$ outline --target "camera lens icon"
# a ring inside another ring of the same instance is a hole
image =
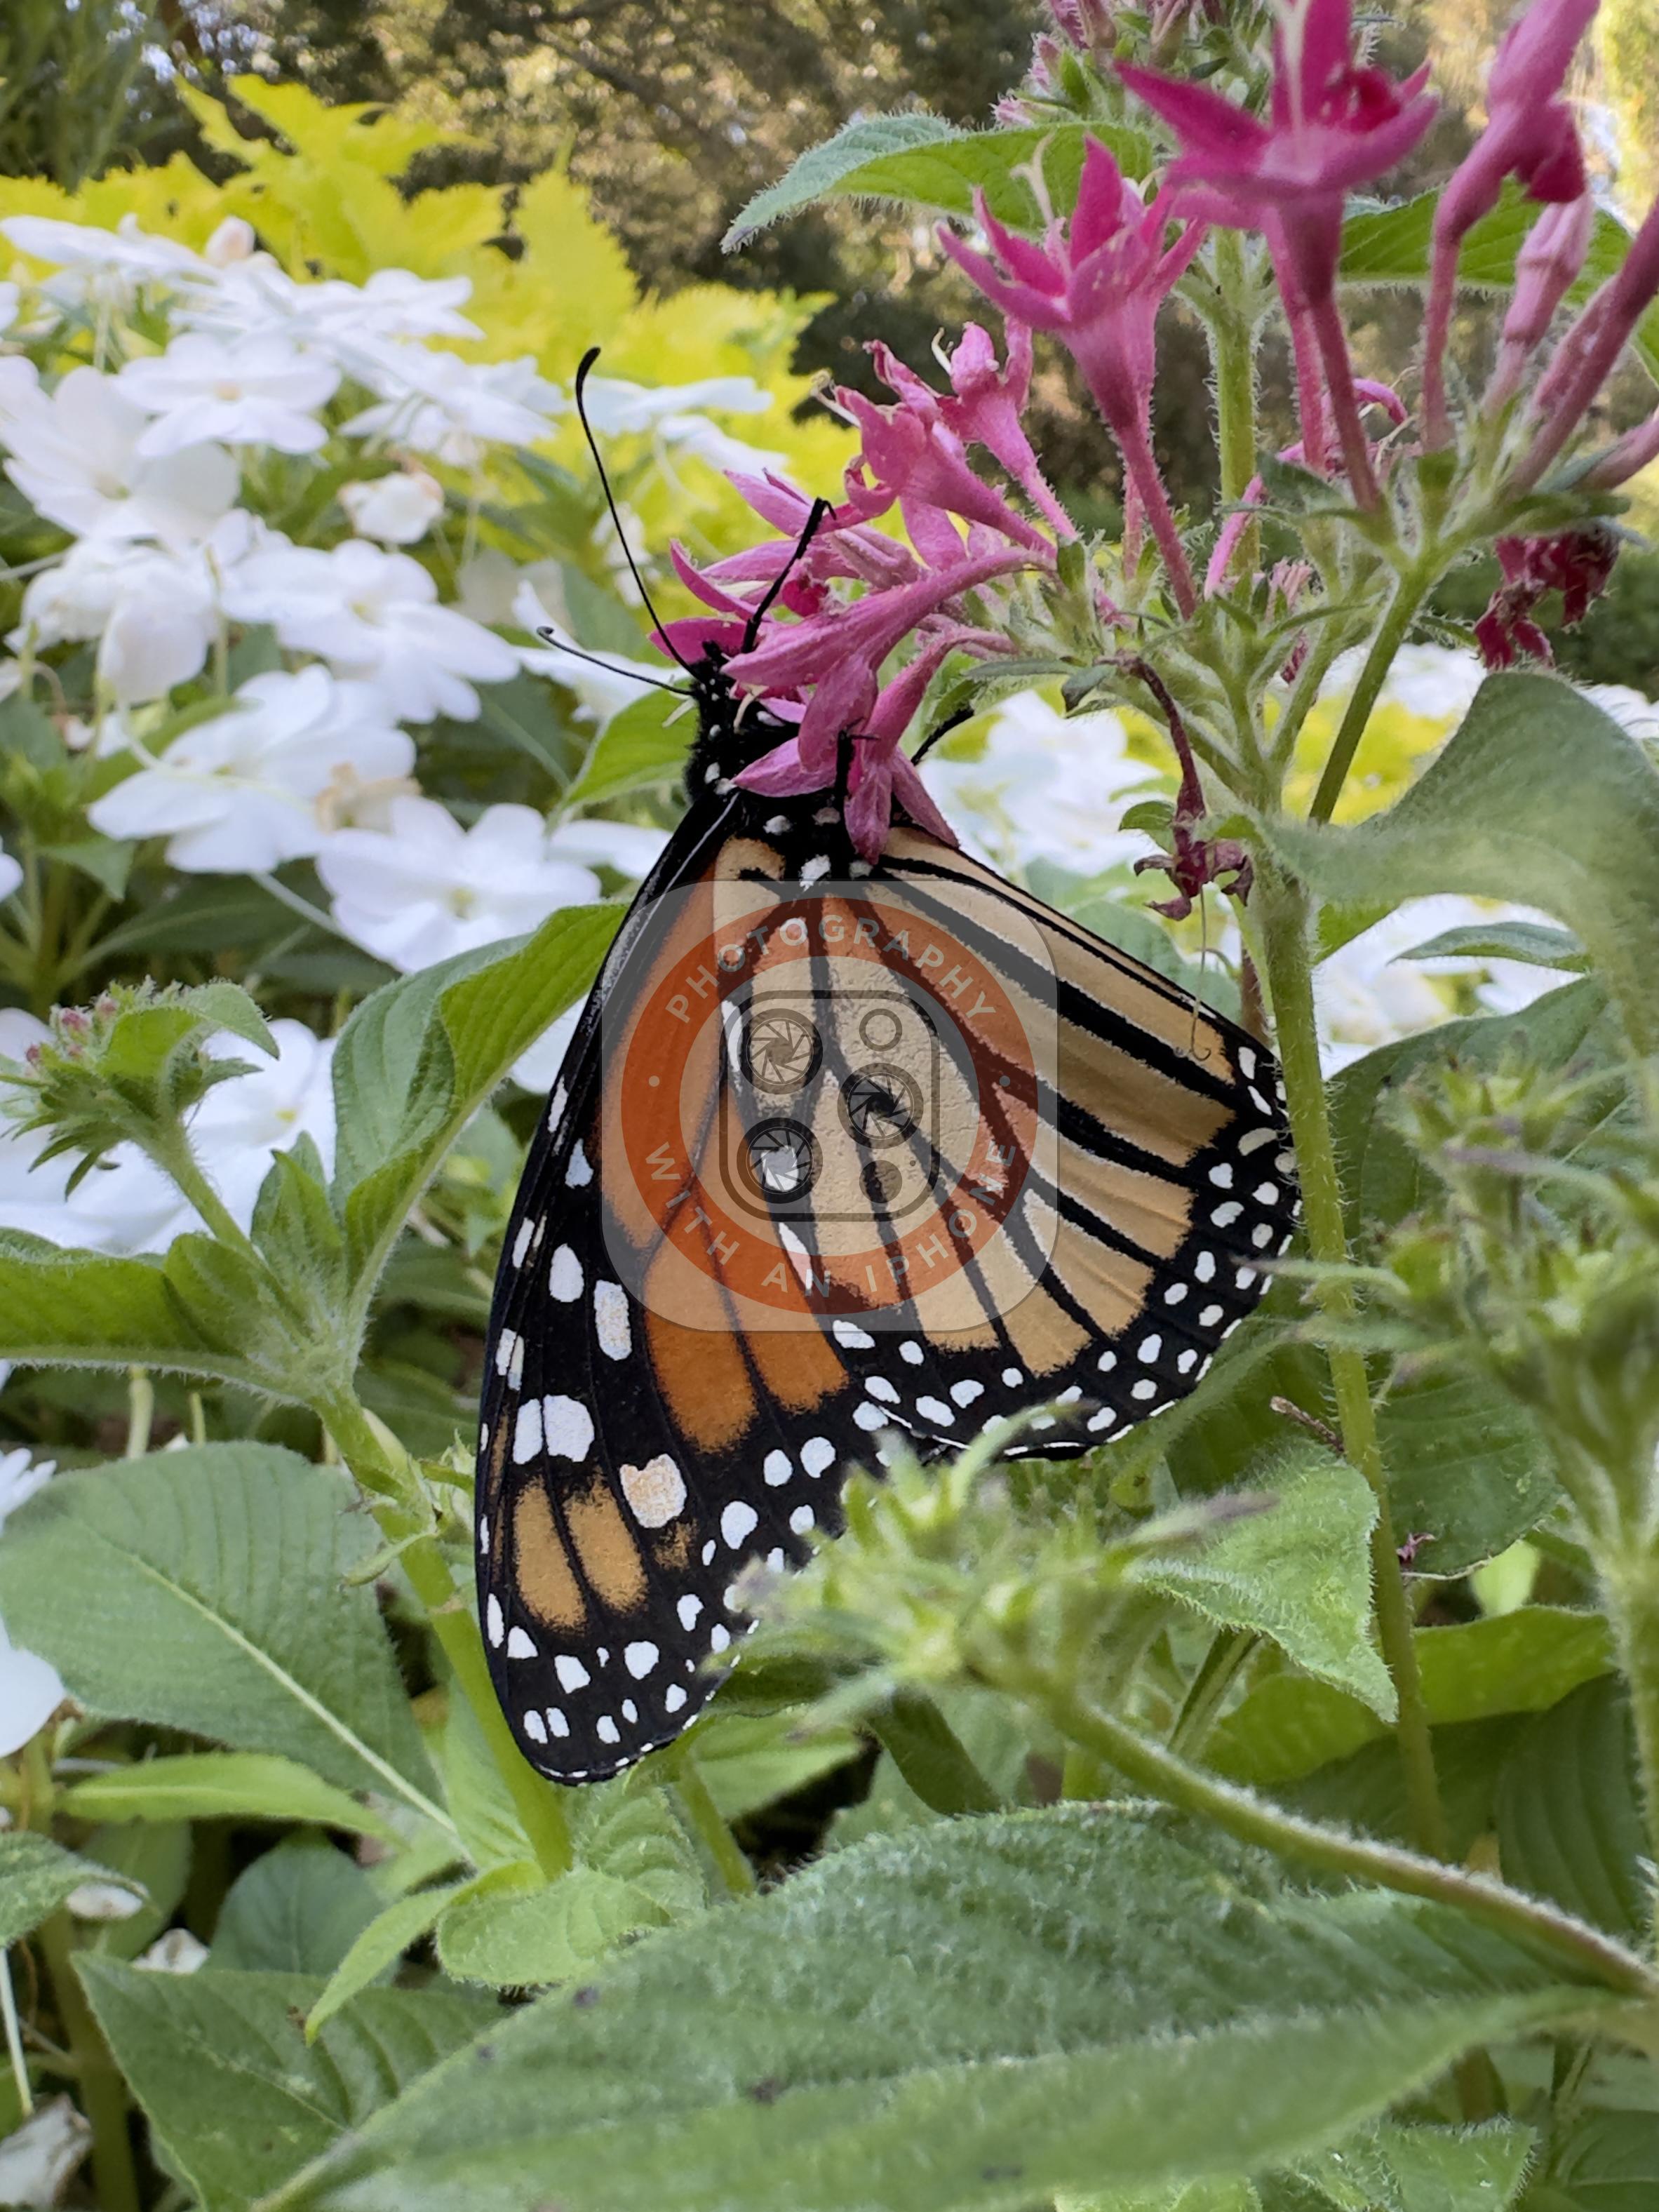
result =
[[[799,1201],[811,1190],[822,1169],[822,1154],[816,1138],[802,1124],[778,1116],[763,1121],[749,1130],[738,1157],[740,1170],[754,1194],[771,1206],[782,1206]]]
[[[902,1143],[915,1132],[922,1112],[922,1100],[915,1080],[903,1070],[890,1065],[879,1064],[848,1075],[838,1100],[844,1125],[860,1145],[884,1149]]]
[[[752,1013],[741,1041],[740,1057],[743,1073],[756,1091],[778,1097],[791,1097],[804,1090],[816,1074],[823,1060],[823,1044],[814,1024],[804,1015],[788,1007],[762,1007]]]

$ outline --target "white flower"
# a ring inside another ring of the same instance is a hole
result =
[[[39,216],[19,216],[0,222],[0,233],[30,258],[55,266],[60,272],[39,288],[56,302],[64,305],[85,304],[121,312],[131,306],[138,292],[148,286],[175,286],[183,278],[205,268],[198,257],[176,242],[142,232],[133,215],[123,216],[116,231]]]
[[[0,1624],[0,1756],[11,1756],[40,1730],[68,1693],[52,1663],[35,1653],[13,1646],[3,1627]]]
[[[19,889],[23,880],[23,871],[20,863],[9,854],[0,849],[0,901],[9,898]]]
[[[22,625],[8,641],[20,646],[31,631],[38,646],[70,640],[99,639],[98,674],[122,706],[156,699],[200,670],[217,629],[216,596],[212,570],[199,558],[92,539],[77,542],[59,565],[33,577],[24,593]]]
[[[561,1015],[513,1066],[512,1079],[528,1091],[549,1095],[556,1084],[583,1010],[584,1000],[580,998]]]
[[[222,270],[234,267],[250,259],[257,250],[257,234],[252,225],[242,217],[227,216],[216,228],[203,249],[204,258],[214,269]]]
[[[1638,740],[1651,745],[1659,743],[1659,706],[1634,687],[1620,684],[1593,684],[1581,687],[1582,694]]]
[[[1019,693],[997,705],[982,754],[972,761],[931,757],[922,771],[936,799],[971,850],[1006,868],[1021,868],[1042,858],[1091,875],[1154,850],[1149,838],[1119,828],[1124,806],[1156,772],[1128,755],[1125,728],[1115,714],[1104,710],[1067,718],[1036,690]]]
[[[413,469],[390,474],[371,481],[346,483],[340,487],[337,495],[349,518],[356,535],[386,544],[400,545],[415,543],[423,537],[444,506],[443,488],[426,471]]]
[[[1372,714],[1376,714],[1394,707],[1422,719],[1455,724],[1462,721],[1487,673],[1478,654],[1468,648],[1417,644],[1402,647],[1395,656]],[[1354,690],[1364,657],[1364,648],[1355,647],[1336,657],[1321,687],[1321,699],[1343,699]]]
[[[175,1974],[189,1974],[198,1971],[209,1955],[209,1948],[185,1928],[170,1928],[131,1963],[138,1969]]]
[[[314,283],[296,283],[268,253],[252,252],[219,258],[215,252],[217,232],[205,251],[217,270],[213,280],[190,287],[175,317],[177,323],[234,337],[279,335],[325,354],[361,380],[387,342],[434,337],[477,337],[479,328],[456,311],[471,296],[471,279],[463,276],[430,280],[396,268],[374,271],[362,287],[337,278]]]
[[[40,2106],[0,2144],[0,2204],[47,2208],[59,2203],[69,2182],[92,2144],[92,2130],[65,2094]]]
[[[363,370],[363,379],[383,395],[382,403],[362,411],[343,426],[348,435],[380,435],[459,467],[474,466],[490,442],[530,444],[548,434],[549,418],[565,410],[568,403],[556,388],[541,378],[531,355],[511,362],[471,363],[449,353],[401,346],[382,349]]]
[[[83,365],[70,370],[50,396],[40,391],[33,363],[20,356],[0,360],[0,438],[12,453],[5,471],[41,515],[82,538],[94,536],[112,541],[153,537],[173,547],[191,544],[204,538],[234,502],[240,475],[235,462],[222,446],[198,443],[158,459],[145,459],[138,451],[147,419],[120,392],[116,380]]]
[[[33,1463],[28,1448],[21,1447],[0,1453],[0,1528],[10,1513],[46,1485],[56,1469],[56,1462]]]
[[[355,942],[405,973],[535,927],[556,908],[592,902],[599,894],[599,882],[589,870],[553,856],[546,823],[533,810],[520,805],[492,806],[466,831],[435,801],[405,798],[393,801],[391,834],[347,830],[328,842],[317,862],[319,874],[332,896],[334,920]]]
[[[503,682],[518,672],[519,658],[505,642],[453,609],[436,605],[436,587],[426,570],[407,555],[382,552],[362,540],[351,540],[326,551],[284,545],[270,548],[244,563],[226,594],[227,609],[240,619],[271,623],[283,646],[326,658],[338,673],[374,681],[386,695],[399,719],[422,722],[439,714],[471,720],[480,709],[469,679]]]
[[[416,759],[413,741],[392,726],[385,701],[373,687],[338,681],[314,665],[294,674],[274,671],[252,678],[238,690],[229,712],[185,732],[156,759],[104,795],[88,811],[92,827],[113,838],[170,837],[166,856],[173,866],[191,872],[257,872],[319,851],[327,830],[315,803],[345,771],[365,781],[407,778]]]
[[[526,670],[549,677],[577,696],[582,718],[593,721],[600,732],[620,711],[665,681],[662,670],[608,652],[593,659],[574,649],[567,630],[550,615],[530,580],[520,582],[512,611],[514,621],[533,635],[550,629],[558,643],[518,649],[518,658]]]
[[[173,339],[164,356],[129,362],[118,374],[123,392],[154,419],[137,442],[143,455],[161,455],[211,439],[232,445],[266,445],[289,454],[312,452],[325,442],[327,434],[311,412],[331,397],[340,381],[337,366],[316,356],[303,354],[283,337],[252,337],[228,343],[206,333],[191,331]]]
[[[0,282],[0,331],[9,329],[16,319],[21,295],[21,288],[14,282]]]
[[[773,397],[750,377],[727,375],[679,386],[649,386],[623,380],[592,376],[586,384],[584,398],[590,422],[600,436],[647,431],[687,410],[713,409],[729,413],[762,414],[774,405]]]
[[[258,1192],[276,1152],[288,1151],[304,1135],[314,1141],[325,1175],[332,1172],[337,1132],[331,1068],[336,1041],[319,1039],[301,1021],[281,1018],[269,1024],[279,1054],[274,1061],[226,1033],[210,1039],[206,1049],[210,1055],[252,1063],[250,1073],[219,1084],[207,1093],[189,1121],[189,1137],[203,1167],[240,1227],[250,1227]]]
[[[605,865],[627,876],[640,878],[647,874],[669,842],[669,832],[660,829],[591,817],[566,821],[550,833],[547,848],[556,857],[589,866]]]

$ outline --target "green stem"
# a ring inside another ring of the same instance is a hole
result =
[[[83,2112],[92,2130],[92,2162],[94,2192],[101,2212],[140,2212],[141,2199],[130,2140],[125,2088],[75,1972],[72,1929],[67,1913],[60,1911],[45,1923],[37,1935],[51,1977],[58,2014],[77,2067],[77,2085]]]
[[[34,2109],[33,2094],[23,2048],[9,1966],[10,1950],[0,1951],[0,2012],[3,2016],[6,2048],[22,2117],[28,2118]]]
[[[1255,472],[1257,441],[1255,415],[1255,381],[1250,316],[1245,296],[1248,286],[1243,234],[1224,229],[1214,239],[1215,267],[1221,302],[1210,324],[1212,358],[1215,380],[1221,500],[1230,506],[1240,501]]]
[[[1382,623],[1375,635],[1320,780],[1310,810],[1310,818],[1322,823],[1331,819],[1370,715],[1395,659],[1421,605],[1427,587],[1416,569],[1399,576]]]
[[[574,1862],[568,1828],[557,1789],[530,1766],[515,1741],[495,1692],[477,1622],[460,1595],[444,1555],[433,1536],[423,1529],[425,1510],[413,1469],[396,1438],[349,1396],[338,1396],[316,1407],[358,1482],[371,1493],[371,1506],[382,1533],[400,1548],[400,1559],[450,1664],[455,1686],[471,1706],[542,1870],[551,1881],[569,1870]]]
[[[149,1448],[155,1405],[154,1386],[146,1370],[135,1365],[129,1370],[129,1422],[125,1456],[130,1460],[143,1456]]]
[[[257,1249],[229,1213],[219,1194],[200,1167],[183,1129],[176,1124],[169,1131],[153,1133],[144,1142],[144,1149],[194,1207],[213,1236],[252,1261],[258,1261]]]
[[[757,1886],[753,1870],[718,1808],[697,1766],[695,1753],[682,1737],[671,1749],[666,1760],[673,1787],[692,1830],[711,1859],[729,1896],[752,1894]]]
[[[1226,1629],[1218,1631],[1189,1686],[1169,1738],[1169,1749],[1182,1757],[1200,1757],[1218,1711],[1237,1674],[1258,1647],[1261,1639],[1251,1632]]]
[[[1158,1798],[1208,1819],[1238,1839],[1330,1873],[1458,1908],[1516,1942],[1539,1943],[1607,1987],[1651,2003],[1659,1999],[1659,1974],[1624,1946],[1541,1900],[1431,1858],[1302,1819],[1185,1762],[1076,1692],[1060,1676],[1034,1670],[1004,1672],[1001,1685],[1039,1705],[1062,1732]]]
[[[1659,1560],[1631,1537],[1627,1553],[1600,1560],[1602,1578],[1632,1709],[1650,1855],[1659,1859]]]
[[[1309,949],[1310,915],[1306,891],[1269,864],[1258,878],[1256,903],[1292,1136],[1301,1182],[1304,1224],[1310,1254],[1316,1261],[1336,1266],[1348,1260],[1343,1202],[1320,1062]],[[1374,1494],[1377,1516],[1370,1541],[1379,1643],[1399,1699],[1397,1731],[1414,1842],[1425,1852],[1443,1856],[1449,1839],[1435,1772],[1430,1725],[1417,1665],[1413,1620],[1400,1561],[1366,1371],[1362,1357],[1349,1346],[1333,1346],[1328,1356],[1346,1457],[1362,1474]],[[1319,1286],[1322,1310],[1340,1329],[1354,1319],[1353,1291],[1346,1281],[1331,1279]]]

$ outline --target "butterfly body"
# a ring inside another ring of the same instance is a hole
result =
[[[701,726],[687,771],[688,811],[617,935],[567,1054],[507,1227],[487,1349],[477,1480],[479,1612],[496,1690],[526,1756],[561,1781],[601,1779],[680,1733],[714,1691],[716,1663],[749,1624],[735,1584],[754,1562],[787,1567],[836,1522],[840,1477],[896,1430],[925,1454],[965,1443],[994,1417],[1057,1400],[1032,1447],[1054,1455],[1086,1449],[1188,1391],[1263,1287],[1260,1263],[1289,1240],[1296,1200],[1273,1067],[1263,1048],[1156,975],[926,833],[898,823],[873,865],[854,851],[837,793],[759,796],[733,779],[793,733],[789,723],[737,702],[714,650],[689,672]]]

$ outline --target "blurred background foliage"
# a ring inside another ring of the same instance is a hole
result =
[[[648,299],[714,286],[800,300],[789,321],[795,373],[876,389],[863,345],[878,333],[915,363],[972,310],[962,278],[935,249],[928,225],[890,211],[822,208],[762,234],[733,257],[719,242],[733,213],[803,151],[858,114],[918,106],[972,126],[1016,85],[1049,17],[1042,0],[9,0],[0,16],[0,174],[42,176],[71,189],[111,166],[160,165],[181,154],[219,181],[236,173],[234,137],[203,127],[204,90],[225,100],[246,137],[281,136],[269,102],[258,115],[228,94],[238,74],[307,88],[328,104],[386,103],[432,129],[398,179],[405,199],[434,187],[488,187],[488,207],[508,210],[507,252],[520,250],[511,220],[517,191],[557,169],[581,188]],[[1602,0],[1596,70],[1578,88],[1607,190],[1629,212],[1659,188],[1659,9],[1651,0]],[[1444,173],[1479,123],[1485,68],[1511,10],[1510,0],[1401,0],[1374,33],[1395,64],[1432,55],[1446,112],[1398,183],[1407,191]],[[1659,560],[1628,558],[1585,629],[1562,642],[1561,664],[1577,677],[1659,691]],[[1117,522],[1117,481],[1074,376],[1055,349],[1039,342],[1036,429],[1048,471],[1074,509],[1107,529]],[[1197,328],[1176,313],[1162,332],[1155,441],[1175,497],[1201,510],[1213,499],[1204,349]],[[1354,336],[1361,366],[1374,371],[1409,352],[1415,304],[1377,293]],[[1268,355],[1264,430],[1291,422],[1288,376]],[[1612,420],[1643,409],[1645,380],[1633,369],[1606,401]],[[1486,579],[1471,574],[1442,605],[1453,619],[1483,596]],[[1470,307],[1460,339],[1476,356],[1488,338],[1481,307]],[[1659,529],[1659,489],[1637,501],[1637,525]]]

